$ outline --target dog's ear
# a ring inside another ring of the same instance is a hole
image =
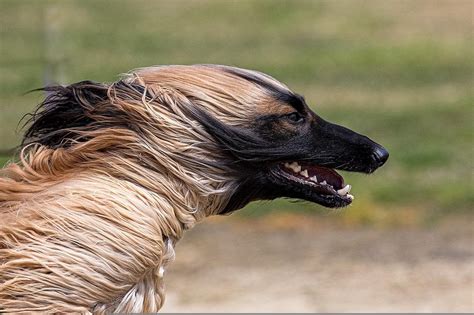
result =
[[[93,120],[88,113],[94,108],[97,103],[104,101],[107,97],[107,91],[108,87],[106,85],[90,81],[84,81],[66,86],[50,86],[34,91],[44,91],[47,95],[44,101],[38,105],[37,109],[32,114],[28,114],[29,118],[24,125],[29,125],[24,135],[22,146],[32,143],[39,143],[46,146],[55,148],[68,145],[67,139],[71,137],[73,129],[83,128],[92,124]]]
[[[34,112],[25,116],[30,116],[24,126],[28,126],[22,141],[22,147],[32,143],[37,143],[52,148],[67,147],[77,142],[82,142],[88,139],[83,132],[113,127],[128,127],[126,113],[117,106],[112,106],[111,97],[118,97],[131,100],[141,100],[146,89],[141,85],[119,81],[111,85],[89,81],[83,81],[66,86],[51,86],[36,90],[46,92],[46,99],[40,103]]]

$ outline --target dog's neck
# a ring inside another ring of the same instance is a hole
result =
[[[75,152],[74,148],[53,150],[44,148],[28,153],[22,167],[12,166],[7,170],[10,178],[18,178],[22,181],[0,182],[8,186],[8,198],[13,198],[7,211],[14,215],[21,214],[24,220],[17,219],[17,224],[24,224],[24,230],[41,228],[40,240],[33,246],[28,238],[21,239],[30,250],[22,252],[24,263],[38,264],[36,256],[40,253],[42,262],[60,262],[55,273],[50,273],[40,265],[36,266],[39,279],[48,278],[49,285],[56,290],[67,293],[64,301],[58,298],[53,301],[40,294],[42,287],[40,281],[33,281],[31,287],[22,287],[23,295],[30,291],[35,298],[29,301],[35,306],[54,305],[56,311],[137,312],[157,312],[164,301],[163,274],[167,264],[174,259],[174,244],[182,237],[183,233],[205,217],[218,212],[228,198],[224,193],[232,183],[224,180],[217,182],[210,180],[197,171],[192,178],[185,167],[167,172],[157,164],[151,167],[152,160],[142,157],[138,159],[132,153],[101,155],[94,145],[90,151],[83,145]],[[70,277],[71,281],[79,284],[73,289],[64,287],[64,280]],[[6,247],[14,248],[19,244],[13,243]],[[16,268],[9,273],[15,278]],[[55,252],[60,247],[61,255]],[[17,254],[12,249],[12,257]],[[57,242],[47,241],[56,238]],[[34,280],[35,272],[30,277]]]
[[[143,246],[152,251],[159,253],[159,258],[151,263],[140,279],[128,289],[126,293],[111,303],[96,304],[94,311],[98,312],[154,312],[159,310],[164,300],[164,274],[167,267],[175,258],[174,246],[182,237],[184,232],[206,217],[219,212],[229,197],[214,187],[206,187],[210,182],[199,182],[198,188],[190,182],[185,182],[180,178],[160,172],[147,172],[146,181],[141,177],[137,183],[137,176],[125,177],[123,173],[119,180],[126,182],[130,194],[137,196],[141,199],[148,200],[149,212],[149,218],[145,219],[155,223],[150,231],[158,241],[160,248],[154,248],[150,243],[144,242]],[[146,305],[136,299],[136,296],[147,296],[149,300],[155,300],[154,306]],[[143,214],[137,212],[137,217]],[[203,191],[203,187],[208,188]]]

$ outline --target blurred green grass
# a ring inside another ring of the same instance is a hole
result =
[[[6,156],[0,156],[0,167],[4,166],[9,160],[10,159]]]
[[[473,205],[472,181],[473,55],[472,15],[473,1],[248,1],[19,1],[3,0],[0,5],[0,149],[10,149],[19,143],[18,121],[26,113],[32,110],[41,98],[41,93],[22,95],[26,91],[39,87],[52,80],[61,83],[70,83],[81,80],[114,81],[119,74],[134,68],[157,64],[221,63],[259,70],[271,74],[305,96],[315,111],[324,117],[368,135],[388,148],[391,154],[388,164],[373,176],[345,174],[346,182],[352,183],[356,199],[352,209],[337,213],[337,217],[353,222],[374,223],[381,221],[421,221],[449,214],[470,212]],[[248,206],[243,215],[261,215],[270,211],[293,211],[308,213],[333,214],[315,205],[278,200],[274,202],[255,203]]]

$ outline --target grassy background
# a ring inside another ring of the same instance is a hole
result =
[[[471,213],[474,200],[472,190],[473,50],[472,16],[474,1],[262,1],[13,1],[1,0],[0,8],[0,150],[7,150],[17,145],[21,134],[17,127],[21,117],[34,108],[41,98],[41,93],[22,95],[26,91],[50,82],[69,83],[86,79],[98,81],[114,81],[119,74],[137,67],[160,64],[222,63],[259,70],[271,74],[305,96],[313,109],[326,118],[368,135],[386,147],[392,153],[388,164],[373,176],[345,174],[346,182],[352,183],[356,200],[349,210],[329,212],[314,204],[289,202],[284,200],[251,204],[241,214],[249,216],[278,211],[321,214],[347,223],[394,224],[428,223],[446,215]],[[9,157],[4,155],[0,160],[2,165]]]

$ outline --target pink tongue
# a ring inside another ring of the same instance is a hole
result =
[[[344,185],[344,179],[338,173],[331,169],[323,167],[317,166],[315,166],[311,165],[313,166],[308,166],[306,167],[308,171],[309,177],[316,176],[318,181],[319,182],[326,181],[329,185],[333,186],[336,190],[342,188]]]

